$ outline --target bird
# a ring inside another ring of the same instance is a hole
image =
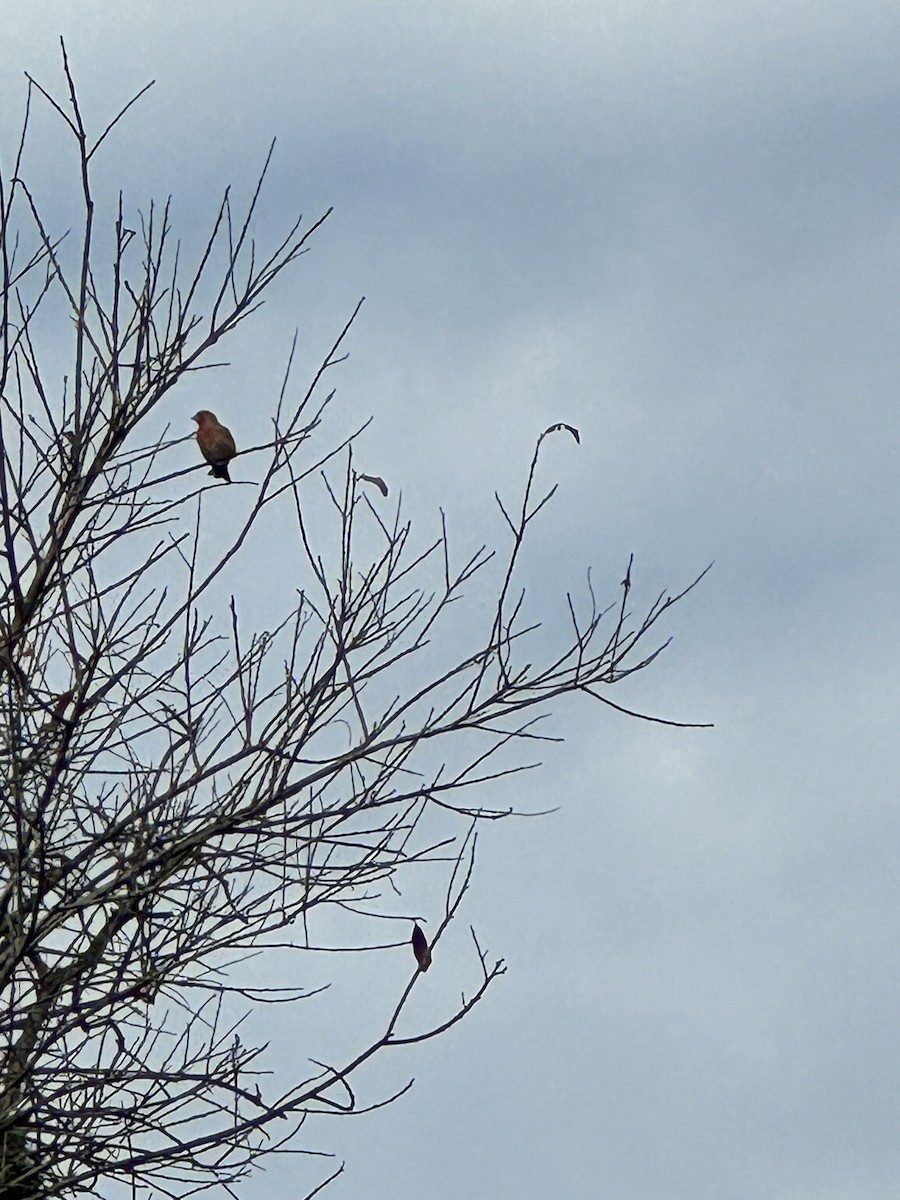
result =
[[[198,424],[196,439],[202,454],[211,467],[209,474],[230,483],[228,463],[237,453],[235,443],[230,430],[220,423],[214,414],[207,410],[199,410],[192,419]]]
[[[417,923],[414,923],[413,931],[411,941],[413,949],[420,971],[424,972],[428,970],[432,960],[431,953],[427,940],[423,932]]]

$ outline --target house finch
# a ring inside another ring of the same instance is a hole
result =
[[[231,432],[224,426],[219,423],[215,415],[207,410],[201,410],[192,418],[198,425],[196,439],[202,454],[211,467],[210,475],[231,483],[228,471],[228,461],[236,455],[236,448]]]
[[[414,922],[414,927],[411,941],[415,956],[419,966],[420,971],[425,972],[431,964],[431,952],[424,934],[418,924]]]

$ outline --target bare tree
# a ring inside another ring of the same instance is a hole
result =
[[[472,939],[472,974],[463,997],[434,1028],[409,1026],[408,1001],[445,928],[458,914],[473,870],[477,826],[511,811],[479,799],[532,765],[548,703],[578,693],[615,708],[611,686],[649,665],[661,648],[649,636],[679,595],[662,594],[638,617],[630,612],[631,563],[610,604],[562,595],[564,623],[542,630],[516,580],[529,527],[554,493],[537,489],[539,453],[544,437],[578,432],[561,424],[541,435],[516,509],[499,504],[509,530],[506,549],[454,558],[443,517],[433,540],[419,543],[383,481],[354,467],[358,430],[323,446],[323,417],[333,398],[325,377],[341,359],[351,319],[306,387],[294,385],[291,350],[272,412],[271,440],[240,452],[242,517],[231,529],[214,517],[224,486],[160,421],[162,399],[189,373],[209,365],[210,350],[258,307],[268,286],[300,257],[323,219],[296,222],[270,250],[250,238],[265,168],[242,212],[227,191],[195,263],[172,241],[170,204],[133,214],[120,193],[115,211],[95,210],[91,171],[98,151],[133,100],[95,137],[86,128],[63,47],[65,94],[60,100],[31,78],[21,141],[0,182],[2,260],[0,722],[3,737],[0,809],[0,1193],[7,1198],[100,1195],[116,1182],[174,1197],[240,1181],[260,1155],[286,1149],[310,1114],[362,1110],[353,1078],[381,1049],[437,1036],[467,1014],[504,969]],[[306,1076],[285,1082],[260,1044],[240,1040],[236,1014],[275,1002],[300,1004],[311,992],[265,982],[256,955],[282,966],[326,949],[393,955],[407,945],[409,972],[380,1025],[338,1063],[311,1062]],[[268,527],[297,546],[306,573],[277,627],[263,632],[241,619],[235,582],[251,533]],[[33,104],[51,104],[77,150],[81,227],[66,236],[25,179],[29,121]],[[425,864],[442,879],[442,912],[408,948],[415,918],[398,890],[410,866]],[[340,1171],[310,1164],[309,1196]],[[70,374],[55,367],[65,341]],[[473,593],[478,603],[468,612],[456,602]]]

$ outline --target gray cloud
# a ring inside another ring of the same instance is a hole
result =
[[[489,831],[470,915],[512,969],[482,1011],[444,1040],[373,1072],[372,1089],[417,1074],[417,1087],[392,1110],[312,1132],[349,1159],[346,1195],[758,1200],[886,1199],[896,1191],[897,1056],[896,689],[896,266],[900,255],[897,48],[900,14],[884,4],[767,5],[307,4],[255,4],[79,5],[36,3],[9,17],[0,58],[7,80],[24,67],[54,79],[56,28],[64,28],[87,102],[103,112],[153,75],[160,81],[108,153],[110,185],[123,162],[131,197],[172,192],[189,237],[226,182],[247,181],[273,133],[280,135],[265,218],[336,206],[307,263],[230,353],[235,365],[214,383],[233,429],[254,436],[276,391],[292,328],[300,323],[306,371],[363,292],[369,297],[338,380],[345,421],[377,413],[364,453],[427,523],[443,503],[461,545],[503,535],[491,496],[521,483],[536,435],[554,419],[578,424],[584,444],[548,444],[542,477],[562,483],[525,574],[537,605],[549,605],[547,584],[580,586],[588,561],[613,590],[633,549],[642,596],[687,581],[713,557],[717,568],[671,623],[678,636],[656,670],[623,694],[654,713],[718,723],[714,731],[670,731],[591,709],[565,710],[555,725],[570,741],[518,795],[525,808],[561,804],[560,814]],[[466,978],[463,930],[434,961],[426,1006]],[[348,977],[341,1002],[315,1019],[342,1042],[359,1014]],[[291,1192],[291,1170],[280,1166],[247,1188],[248,1197]],[[279,1013],[278,1038],[291,1037],[291,1019]]]

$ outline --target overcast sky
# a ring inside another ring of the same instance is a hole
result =
[[[555,816],[489,828],[466,917],[510,969],[476,1013],[444,1038],[400,1056],[372,1084],[417,1076],[413,1093],[375,1115],[315,1126],[305,1141],[348,1160],[334,1197],[530,1200],[895,1200],[900,1172],[900,886],[897,380],[900,376],[900,6],[885,0],[626,2],[227,0],[50,3],[3,6],[4,150],[28,72],[59,86],[57,36],[64,33],[86,110],[98,123],[150,77],[158,81],[110,146],[101,169],[135,201],[174,194],[174,223],[205,221],[225,183],[247,188],[273,134],[279,145],[260,224],[335,206],[307,261],[236,344],[207,404],[248,442],[267,420],[295,324],[310,369],[362,294],[367,297],[338,386],[343,421],[376,415],[364,452],[427,528],[441,504],[452,527],[494,542],[504,535],[492,491],[514,494],[540,430],[559,419],[580,427],[582,442],[548,446],[543,478],[561,488],[535,546],[530,582],[536,599],[594,576],[616,586],[633,551],[638,600],[686,583],[713,558],[714,571],[671,617],[672,647],[628,694],[652,713],[716,725],[691,732],[629,721],[584,703],[557,714],[567,741],[521,789],[522,808],[561,807]],[[301,1194],[301,1161],[273,1167],[246,1187],[246,1200]],[[467,983],[452,949],[426,979],[436,1011]]]

